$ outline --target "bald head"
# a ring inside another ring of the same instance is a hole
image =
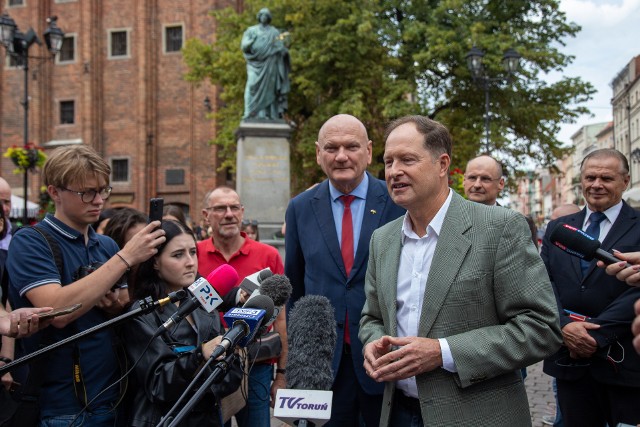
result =
[[[341,129],[345,128],[352,129],[358,133],[360,133],[362,138],[366,141],[368,140],[367,130],[362,122],[354,116],[346,114],[339,114],[332,117],[325,122],[319,130],[318,141],[325,140],[327,132],[330,132],[336,128]]]
[[[368,138],[367,132],[362,122],[353,116],[345,114],[340,114],[332,117],[324,123],[319,132],[316,144],[316,152],[317,162],[327,176],[334,187],[344,194],[348,194],[362,182],[367,167],[372,161],[372,143]]]
[[[9,218],[11,207],[11,195],[12,193],[11,188],[7,181],[4,178],[0,177],[0,201],[2,202],[5,215],[6,218]]]
[[[465,193],[468,199],[480,203],[488,205],[495,205],[498,197],[504,186],[504,180],[502,167],[498,161],[488,155],[483,155],[470,160],[467,164],[465,171],[463,184]]]
[[[552,212],[550,216],[550,220],[554,220],[559,218],[565,216],[576,213],[580,211],[580,209],[577,205],[573,204],[564,204],[555,208]]]

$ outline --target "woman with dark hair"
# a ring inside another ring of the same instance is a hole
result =
[[[135,318],[123,325],[122,332],[126,350],[131,364],[141,358],[131,376],[133,399],[134,404],[131,409],[127,426],[143,426],[156,425],[175,403],[191,381],[211,355],[213,350],[221,341],[223,331],[217,310],[210,313],[199,307],[183,320],[158,337],[153,338],[157,329],[177,311],[179,303],[169,303],[161,309]],[[136,275],[136,285],[132,295],[137,300],[150,296],[154,300],[164,298],[171,292],[186,288],[196,280],[198,264],[195,237],[188,227],[178,221],[164,219],[162,226],[167,240],[158,249],[158,254],[140,265]],[[180,426],[222,427],[219,400],[239,387],[242,372],[239,363],[234,365],[221,383],[211,387]],[[140,305],[136,302],[131,309]]]
[[[120,248],[123,248],[128,241],[143,228],[147,225],[148,221],[146,214],[131,208],[124,208],[118,210],[109,220],[104,228],[104,235],[112,238]],[[120,282],[121,290],[119,296],[119,301],[125,306],[131,301],[131,297],[135,284],[135,279],[138,265],[132,265],[129,271],[123,277]]]

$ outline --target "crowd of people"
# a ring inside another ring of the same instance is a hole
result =
[[[157,301],[191,285],[198,278],[227,263],[240,274],[236,285],[220,291],[223,301],[220,312],[245,303],[250,295],[238,286],[244,277],[266,268],[289,277],[293,290],[287,309],[305,295],[323,295],[333,304],[337,336],[333,359],[332,412],[327,426],[531,426],[529,404],[523,382],[527,366],[544,359],[544,371],[556,379],[558,408],[554,425],[598,427],[640,423],[640,239],[640,215],[621,199],[629,180],[629,161],[616,149],[595,150],[583,159],[580,175],[586,206],[560,206],[545,233],[541,249],[532,220],[497,203],[506,178],[498,160],[482,154],[466,164],[463,198],[449,187],[449,172],[455,144],[445,126],[424,116],[405,116],[389,124],[384,139],[384,181],[367,172],[374,148],[363,123],[354,116],[342,114],[329,118],[319,130],[315,157],[327,179],[290,200],[284,220],[285,258],[275,248],[259,241],[258,221],[246,219],[240,195],[229,186],[209,190],[201,206],[202,223],[194,227],[181,209],[167,205],[162,221],[150,221],[145,213],[128,208],[104,209],[111,192],[109,166],[90,146],[56,148],[43,168],[43,180],[56,209],[35,226],[11,231],[6,209],[0,211],[0,266],[7,283],[2,296],[9,299],[0,311],[0,365],[101,324],[115,316],[137,309],[146,297]],[[124,323],[118,329],[105,329],[48,354],[28,369],[20,368],[2,377],[6,390],[25,383],[18,401],[32,405],[34,420],[18,419],[19,425],[147,426],[158,424],[205,365],[211,371],[212,354],[226,330],[218,310],[195,309],[184,321],[166,324],[182,305],[177,301]],[[270,426],[270,408],[278,390],[287,386],[287,310],[281,310],[272,326],[281,343],[280,352],[265,359],[233,362],[223,382],[209,388],[182,425],[223,426],[233,414],[239,427]],[[558,223],[567,224],[592,236],[622,261],[608,265],[578,259],[553,243],[549,236]],[[82,306],[70,314],[39,321],[42,312],[78,303]],[[239,411],[225,412],[225,398],[240,391],[246,382]],[[0,202],[7,205],[8,184],[0,177]]]

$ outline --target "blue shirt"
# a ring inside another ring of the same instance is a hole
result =
[[[362,181],[350,194],[356,197],[350,205],[351,209],[353,227],[354,247],[354,256],[357,252],[357,248],[361,230],[369,182],[368,176],[366,172]],[[337,190],[329,180],[329,189],[331,200],[331,207],[339,244],[342,245],[341,239],[342,235],[342,220],[344,212],[344,204],[339,198],[344,194]]]
[[[69,284],[73,282],[73,274],[81,267],[96,262],[106,262],[119,250],[117,245],[111,238],[99,235],[89,228],[87,245],[82,234],[49,214],[39,225],[58,242],[63,262],[63,273],[61,277],[48,244],[37,231],[27,228],[13,236],[6,267],[10,275],[9,296],[14,308],[33,306],[25,296],[26,292],[39,286],[52,283]],[[74,390],[72,373],[73,351],[75,346],[79,347],[81,369],[87,391],[87,402],[100,391],[117,380],[119,371],[115,352],[113,348],[114,336],[112,329],[107,328],[73,344],[63,346],[40,359],[35,363],[46,363],[47,369],[41,391],[41,418],[49,416],[76,414],[82,409]],[[62,329],[49,326],[46,331],[53,343],[109,320],[101,309],[94,308]],[[94,402],[91,409],[117,401],[119,387],[113,387]],[[27,354],[35,350],[44,334],[40,332],[29,338],[21,340],[24,346],[20,353]]]

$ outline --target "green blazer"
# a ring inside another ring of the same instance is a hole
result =
[[[427,281],[419,327],[419,337],[447,338],[458,373],[453,373],[440,369],[418,375],[416,379],[423,420],[426,426],[531,426],[528,400],[519,370],[554,353],[562,343],[556,300],[545,267],[532,241],[528,226],[523,216],[511,210],[470,202],[454,193],[438,239]],[[366,344],[385,335],[396,336],[396,289],[399,263],[402,247],[402,217],[376,230],[371,238],[369,260],[365,285],[366,300],[361,317],[359,339]],[[388,426],[396,383],[386,383],[380,426]]]

